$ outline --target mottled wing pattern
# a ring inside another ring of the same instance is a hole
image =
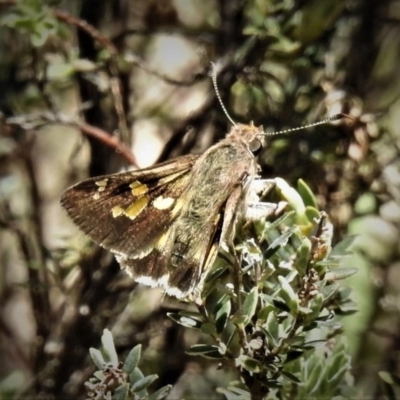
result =
[[[140,259],[129,258],[122,256],[116,256],[119,262],[137,281],[150,286],[161,286],[167,294],[180,298],[184,297],[193,292],[197,298],[200,293],[202,280],[205,276],[204,272],[209,270],[218,252],[223,216],[223,209],[214,224],[206,227],[201,235],[193,235],[189,231],[184,235],[178,232],[179,224],[179,220],[177,218],[155,245],[154,250]],[[195,252],[185,252],[188,247],[197,249]],[[178,258],[184,255],[183,259]]]
[[[61,203],[75,223],[94,241],[103,247],[123,257],[140,259],[149,254],[176,217],[177,211],[173,216],[172,211],[176,206],[177,199],[181,196],[190,179],[190,171],[198,156],[194,155],[188,155],[171,160],[153,167],[141,170],[92,178],[79,183],[66,191],[61,199]]]

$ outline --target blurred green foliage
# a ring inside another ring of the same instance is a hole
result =
[[[398,396],[400,325],[398,272],[400,215],[399,198],[400,101],[398,12],[396,2],[255,0],[226,2],[209,0],[125,2],[116,0],[90,1],[57,1],[22,0],[1,3],[0,38],[0,233],[2,322],[1,339],[4,364],[0,389],[3,396],[75,397],[88,377],[88,347],[96,347],[105,326],[112,328],[119,355],[127,353],[143,342],[141,370],[121,373],[125,381],[116,398],[139,392],[158,374],[153,387],[176,383],[169,396],[192,398],[216,392],[228,399],[249,398],[251,392],[278,398],[356,397],[365,394],[375,398]],[[206,306],[198,310],[188,305],[157,301],[121,275],[115,263],[77,235],[60,246],[48,245],[64,235],[65,222],[56,221],[54,209],[63,188],[88,174],[98,174],[120,168],[121,160],[104,143],[79,137],[80,133],[63,130],[66,116],[112,133],[122,132],[126,121],[131,133],[140,122],[158,121],[158,139],[166,144],[160,158],[199,150],[219,139],[226,130],[226,119],[212,101],[214,94],[210,89],[204,104],[180,114],[190,101],[189,93],[200,94],[209,80],[206,71],[211,60],[220,67],[218,81],[225,104],[236,120],[254,121],[272,131],[303,125],[343,111],[352,118],[291,136],[272,137],[260,158],[261,176],[285,178],[277,181],[278,191],[294,210],[275,221],[260,222],[237,232],[236,255],[222,254],[205,287]],[[166,39],[188,42],[199,58],[184,66],[172,64],[181,54],[164,42],[163,57],[155,54],[158,42]],[[243,273],[239,297],[234,288],[231,273],[239,257]],[[325,210],[334,227],[317,233],[315,221],[323,219],[318,210]],[[28,318],[13,325],[14,305],[22,305]],[[354,234],[354,255],[348,256],[346,249]],[[332,252],[325,246],[330,236],[337,245]],[[92,154],[91,161],[80,160],[89,146]],[[46,157],[53,158],[53,164],[41,164]],[[51,182],[56,182],[53,194],[48,195]],[[344,277],[353,291],[341,284]],[[215,371],[215,363],[221,362],[221,370]],[[80,138],[71,144],[73,133]],[[298,182],[297,192],[289,186]],[[94,30],[83,29],[88,22]]]

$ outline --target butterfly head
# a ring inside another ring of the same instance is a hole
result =
[[[262,126],[256,127],[252,122],[249,124],[235,124],[232,128],[230,132],[227,136],[228,139],[235,139],[240,141],[245,144],[253,155],[258,155],[264,145],[264,140],[265,134]]]

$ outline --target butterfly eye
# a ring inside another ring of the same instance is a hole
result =
[[[253,139],[249,144],[249,148],[253,155],[257,156],[261,152],[262,148],[262,144],[260,140],[256,139]]]

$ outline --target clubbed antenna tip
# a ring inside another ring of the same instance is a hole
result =
[[[340,120],[344,118],[354,119],[352,117],[346,114],[340,113],[339,113],[332,116],[322,120],[309,124],[294,128],[291,128],[275,132],[264,133],[268,136],[273,136],[288,133],[305,129],[332,122]]]

